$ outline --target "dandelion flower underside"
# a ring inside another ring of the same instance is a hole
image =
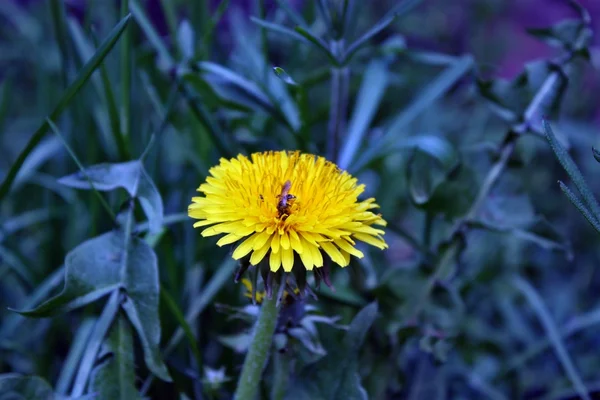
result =
[[[235,260],[249,256],[249,264],[256,265],[268,256],[270,271],[276,272],[282,267],[287,273],[293,269],[295,259],[299,259],[306,270],[323,266],[323,251],[334,262],[343,267],[349,264],[351,256],[363,257],[363,253],[357,249],[355,239],[383,249],[388,248],[383,238],[384,231],[372,225],[386,226],[385,220],[370,210],[378,207],[373,197],[359,202],[358,197],[364,190],[364,185],[357,185],[357,179],[322,157],[296,152],[275,152],[255,153],[248,157],[241,155],[230,160],[221,159],[220,164],[210,169],[210,175],[198,189],[205,196],[193,197],[188,210],[189,217],[200,220],[194,223],[194,227],[203,227],[202,236],[225,235],[216,242],[220,246],[242,241],[232,253]]]

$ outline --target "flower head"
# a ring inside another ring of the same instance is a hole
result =
[[[307,270],[324,266],[323,253],[342,268],[349,264],[351,256],[363,257],[363,253],[356,248],[356,239],[385,250],[387,246],[382,236],[385,232],[372,225],[386,226],[385,219],[369,210],[379,207],[373,197],[359,202],[358,197],[364,190],[364,185],[357,185],[357,179],[322,157],[296,152],[278,151],[252,154],[249,158],[241,155],[229,160],[221,159],[220,164],[210,169],[210,175],[197,190],[205,195],[193,198],[188,210],[189,216],[200,221],[194,223],[194,227],[203,227],[202,236],[225,235],[216,243],[220,246],[241,241],[233,253],[233,259],[249,258],[249,264],[256,265],[267,258],[270,271],[275,272],[282,268],[286,273],[303,266]]]

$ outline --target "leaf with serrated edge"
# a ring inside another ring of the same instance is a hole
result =
[[[287,399],[319,399],[328,400],[367,399],[366,393],[360,383],[358,372],[358,352],[367,334],[377,315],[378,309],[377,303],[371,303],[359,312],[350,325],[341,344],[338,348],[329,350],[327,355],[315,363],[307,365],[299,374],[298,378],[292,384]]]

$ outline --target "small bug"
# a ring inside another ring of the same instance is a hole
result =
[[[279,199],[277,207],[278,212],[280,217],[284,215],[289,215],[290,201],[295,199],[296,197],[288,192],[291,187],[291,183],[288,179],[284,184],[281,192],[278,196]]]

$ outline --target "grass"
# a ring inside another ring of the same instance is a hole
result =
[[[482,1],[477,12],[463,16],[476,36],[460,53],[427,41],[441,32],[454,35],[439,14],[447,3],[427,8],[415,1],[370,3],[321,1],[291,2],[222,2],[214,9],[207,2],[161,1],[158,9],[146,9],[144,1],[128,0],[119,5],[89,1],[79,17],[61,1],[21,3],[9,1],[0,9],[0,121],[0,389],[47,390],[76,397],[96,390],[101,398],[136,392],[152,398],[230,398],[234,391],[258,309],[233,280],[236,269],[229,246],[217,247],[215,238],[203,238],[185,213],[192,196],[220,158],[276,149],[296,149],[329,157],[366,184],[366,197],[376,197],[386,221],[387,252],[370,251],[346,269],[332,268],[333,291],[324,285],[290,311],[294,325],[279,328],[273,346],[286,349],[265,366],[261,398],[316,398],[335,386],[345,396],[359,396],[364,389],[370,398],[593,398],[598,395],[598,358],[595,352],[599,285],[597,265],[598,186],[593,178],[599,166],[592,153],[596,96],[588,88],[592,68],[583,57],[590,43],[589,21],[584,9],[567,46],[556,48],[557,57],[526,68],[512,81],[488,74],[518,50],[519,43],[507,43],[505,50],[483,48],[485,27],[496,22],[494,1]],[[81,274],[75,309],[46,319],[26,318],[12,310],[31,310],[58,294],[75,269]],[[72,255],[108,232],[127,238],[112,252],[100,248],[75,262]],[[133,178],[126,173],[107,183],[97,164],[118,164],[138,160]],[[103,297],[85,297],[88,286]],[[63,186],[65,175],[78,185]],[[151,214],[164,206],[164,217]],[[151,259],[140,259],[140,246]],[[117,270],[118,282],[106,277]]]

